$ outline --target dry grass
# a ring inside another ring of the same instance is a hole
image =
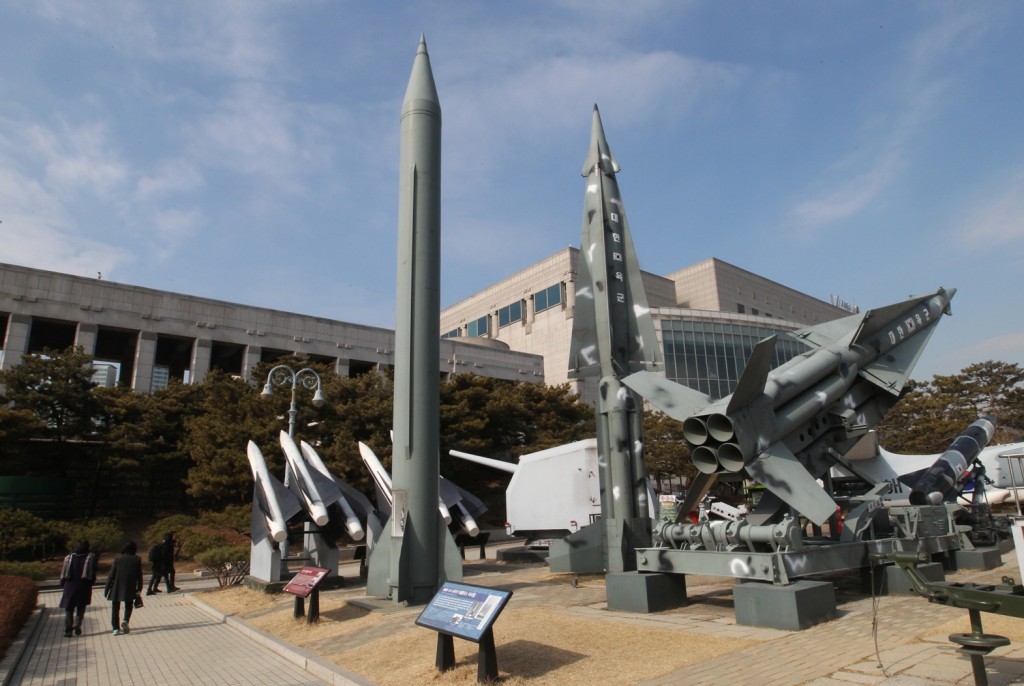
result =
[[[513,686],[527,685],[630,684],[752,645],[753,640],[713,638],[675,629],[596,616],[593,612],[574,612],[572,608],[603,601],[603,578],[580,577],[580,589],[568,590],[564,579],[545,572],[533,572],[529,582],[521,585],[494,626],[500,681]],[[320,595],[321,622],[311,626],[292,618],[292,597],[268,596],[239,587],[204,594],[201,599],[225,613],[242,617],[248,624],[315,653],[336,664],[384,686],[414,683],[476,684],[478,647],[471,642],[455,639],[456,669],[440,675],[434,666],[437,633],[414,624],[420,608],[370,611],[348,602],[352,592],[328,592]]]

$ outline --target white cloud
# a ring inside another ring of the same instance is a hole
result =
[[[201,171],[190,161],[178,159],[161,163],[152,174],[144,174],[137,180],[135,196],[140,201],[156,199],[197,189],[202,185],[203,179]]]
[[[192,0],[169,3],[154,3],[141,0],[40,0],[29,5],[40,16],[89,34],[134,59],[142,57],[158,61],[187,61],[198,65],[211,73],[224,74],[238,78],[251,78],[263,75],[277,60],[279,43],[270,11],[280,4],[255,0],[219,0],[215,2]]]
[[[820,195],[812,199],[800,202],[791,210],[791,214],[802,234],[808,235],[815,229],[854,216],[871,203],[884,191],[903,166],[903,162],[897,154],[889,154],[876,161],[874,166],[848,182],[834,187],[822,190]]]
[[[22,175],[8,165],[0,154],[0,207],[4,208],[0,220],[0,261],[50,270],[90,276],[97,271],[113,271],[114,267],[131,259],[130,253],[120,247],[84,238],[78,235],[67,211],[61,201],[34,179]]]
[[[956,81],[956,63],[963,51],[984,33],[985,25],[979,20],[981,13],[968,12],[945,14],[907,43],[904,62],[893,65],[890,79],[871,98],[875,100],[874,113],[866,118],[861,130],[855,134],[855,152],[839,160],[824,173],[824,180],[807,191],[808,199],[796,201],[789,216],[799,235],[808,236],[858,214],[872,203],[879,201],[912,163],[912,144],[930,120],[943,110],[944,103]]]
[[[982,339],[967,347],[957,351],[959,358],[967,361],[960,365],[960,369],[972,363],[987,360],[996,360],[1020,364],[1024,363],[1024,330]]]
[[[236,173],[273,179],[279,190],[296,192],[301,188],[292,177],[323,166],[329,159],[333,148],[317,126],[301,115],[302,110],[258,83],[244,82],[236,85],[217,105],[215,110],[200,119],[191,132],[190,154],[205,165],[225,168]]]
[[[971,209],[963,219],[957,223],[952,232],[953,240],[975,251],[982,252],[1001,249],[1008,245],[1019,244],[1024,238],[1024,169],[1010,178],[990,196]]]

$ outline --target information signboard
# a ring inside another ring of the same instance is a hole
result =
[[[451,582],[445,582],[416,620],[416,624],[446,634],[479,643],[481,639],[489,630],[511,596],[512,592]]]
[[[330,570],[314,567],[303,567],[288,583],[282,591],[292,594],[302,598],[308,597],[328,574]]]

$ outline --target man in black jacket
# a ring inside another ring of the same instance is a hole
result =
[[[141,593],[143,573],[141,559],[136,555],[137,549],[136,544],[129,540],[125,545],[121,553],[113,562],[105,587],[104,595],[111,601],[111,617],[114,635],[128,634],[130,621],[136,597]],[[120,621],[120,612],[122,604],[124,608],[124,621]]]

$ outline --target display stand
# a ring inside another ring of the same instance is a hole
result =
[[[442,672],[455,668],[454,637],[456,637],[479,644],[478,669],[478,682],[483,683],[496,679],[498,675],[496,652],[492,626],[513,592],[493,589],[446,581],[421,613],[415,623],[438,632],[436,655],[436,667]]]
[[[284,588],[284,592],[296,595],[293,610],[293,617],[297,619],[305,615],[308,625],[319,620],[319,584],[329,575],[329,570],[315,567],[303,567]],[[309,597],[309,612],[306,614],[304,599]]]

